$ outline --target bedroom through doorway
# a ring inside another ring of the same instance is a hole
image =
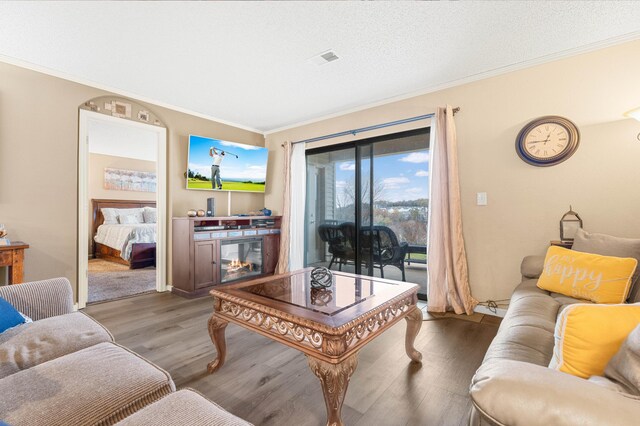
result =
[[[159,195],[164,188],[160,183],[160,155],[164,161],[163,151],[166,145],[166,129],[123,119],[81,110],[81,137],[85,142],[85,151],[79,166],[79,190],[83,192],[81,209],[86,220],[84,224],[79,225],[80,251],[79,259],[84,255],[86,260],[85,267],[79,260],[79,308],[91,303],[99,303],[166,289],[166,283],[158,280],[165,274],[158,270],[164,262],[159,262],[158,254],[165,251],[158,249],[159,235],[164,228],[163,210],[159,205]]]

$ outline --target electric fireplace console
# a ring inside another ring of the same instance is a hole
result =
[[[218,285],[247,280],[274,274],[279,252],[281,216],[239,216],[237,217],[177,217],[172,219],[172,292],[178,295],[191,298],[195,297],[206,296],[211,289]]]

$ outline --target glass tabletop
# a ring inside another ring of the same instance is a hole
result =
[[[380,281],[375,278],[358,276],[333,271],[331,285],[327,288],[312,288],[310,270],[304,270],[289,276],[276,277],[272,280],[237,288],[237,290],[254,294],[332,316],[336,314],[369,299],[376,298],[381,304],[416,286],[413,284],[401,282]]]

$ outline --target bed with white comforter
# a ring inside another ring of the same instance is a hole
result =
[[[120,255],[122,259],[129,261],[131,260],[132,245],[135,243],[156,243],[156,223],[141,223],[139,224],[103,224],[98,227],[94,241],[120,251]]]

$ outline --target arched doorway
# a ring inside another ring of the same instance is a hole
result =
[[[89,290],[89,261],[97,258],[122,270],[140,273],[146,267],[145,276],[155,278],[155,291],[166,291],[167,249],[167,184],[167,140],[166,127],[155,115],[142,105],[127,99],[107,96],[92,99],[79,107],[78,192],[78,308],[83,309],[88,302],[128,295],[125,291],[107,293],[97,296]],[[89,168],[90,160],[95,161],[95,157],[114,157],[122,156],[141,159],[151,152],[155,155],[155,166],[142,172],[143,167],[129,166],[114,168],[103,162]],[[124,236],[130,231],[118,228],[132,228],[133,234]],[[155,265],[155,275],[149,271]],[[134,293],[145,289],[131,289]]]

